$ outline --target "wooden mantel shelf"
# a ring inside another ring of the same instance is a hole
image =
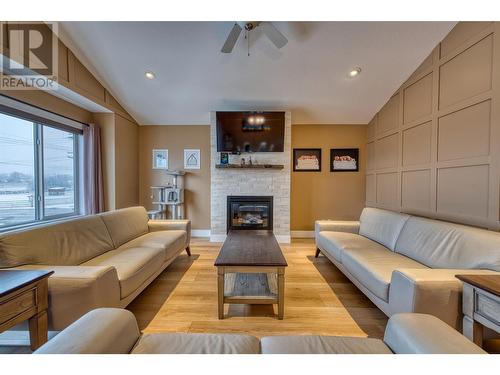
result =
[[[250,165],[248,164],[244,165],[234,164],[217,164],[215,167],[219,169],[268,169],[279,170],[284,169],[284,165],[258,164],[254,164]]]

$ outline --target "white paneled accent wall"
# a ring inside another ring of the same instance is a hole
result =
[[[257,153],[237,155],[230,155],[230,163],[239,163],[239,159],[251,155],[252,161],[261,164],[284,164],[284,169],[280,170],[268,169],[218,169],[214,166],[220,163],[220,154],[217,150],[216,131],[216,113],[212,111],[210,115],[211,127],[211,240],[216,242],[223,241],[226,235],[227,206],[227,196],[232,195],[249,196],[273,196],[273,231],[279,242],[290,243],[290,204],[291,164],[291,112],[285,112],[285,133],[284,152],[268,153]]]
[[[460,22],[443,40],[375,116],[369,124],[367,134],[367,158],[366,205],[372,206],[475,225],[496,230],[500,229],[500,188],[500,22]]]

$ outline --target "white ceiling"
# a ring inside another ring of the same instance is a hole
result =
[[[62,38],[74,52],[103,83],[141,125],[196,125],[209,123],[209,112],[215,110],[291,110],[293,124],[348,124],[367,123],[380,108],[451,29],[455,22],[276,22],[275,26],[288,38],[289,43],[279,51],[258,29],[252,32],[250,42],[250,56],[247,56],[246,42],[241,34],[232,54],[222,54],[220,50],[232,26],[233,22],[62,22],[60,26]],[[356,79],[348,78],[348,72],[359,65],[363,71]],[[147,80],[143,75],[149,69],[156,74],[156,80]]]

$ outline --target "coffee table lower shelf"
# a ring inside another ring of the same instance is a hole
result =
[[[218,311],[219,319],[224,319],[224,304],[278,304],[278,319],[283,319],[284,313],[284,267],[242,266],[221,266],[216,268],[218,269]]]

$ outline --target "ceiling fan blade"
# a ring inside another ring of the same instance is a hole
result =
[[[259,26],[261,27],[264,33],[271,41],[277,48],[281,48],[286,45],[288,41],[286,37],[270,22],[261,22]]]
[[[228,36],[221,50],[222,53],[231,53],[233,49],[242,30],[242,28],[236,23],[235,23]]]

